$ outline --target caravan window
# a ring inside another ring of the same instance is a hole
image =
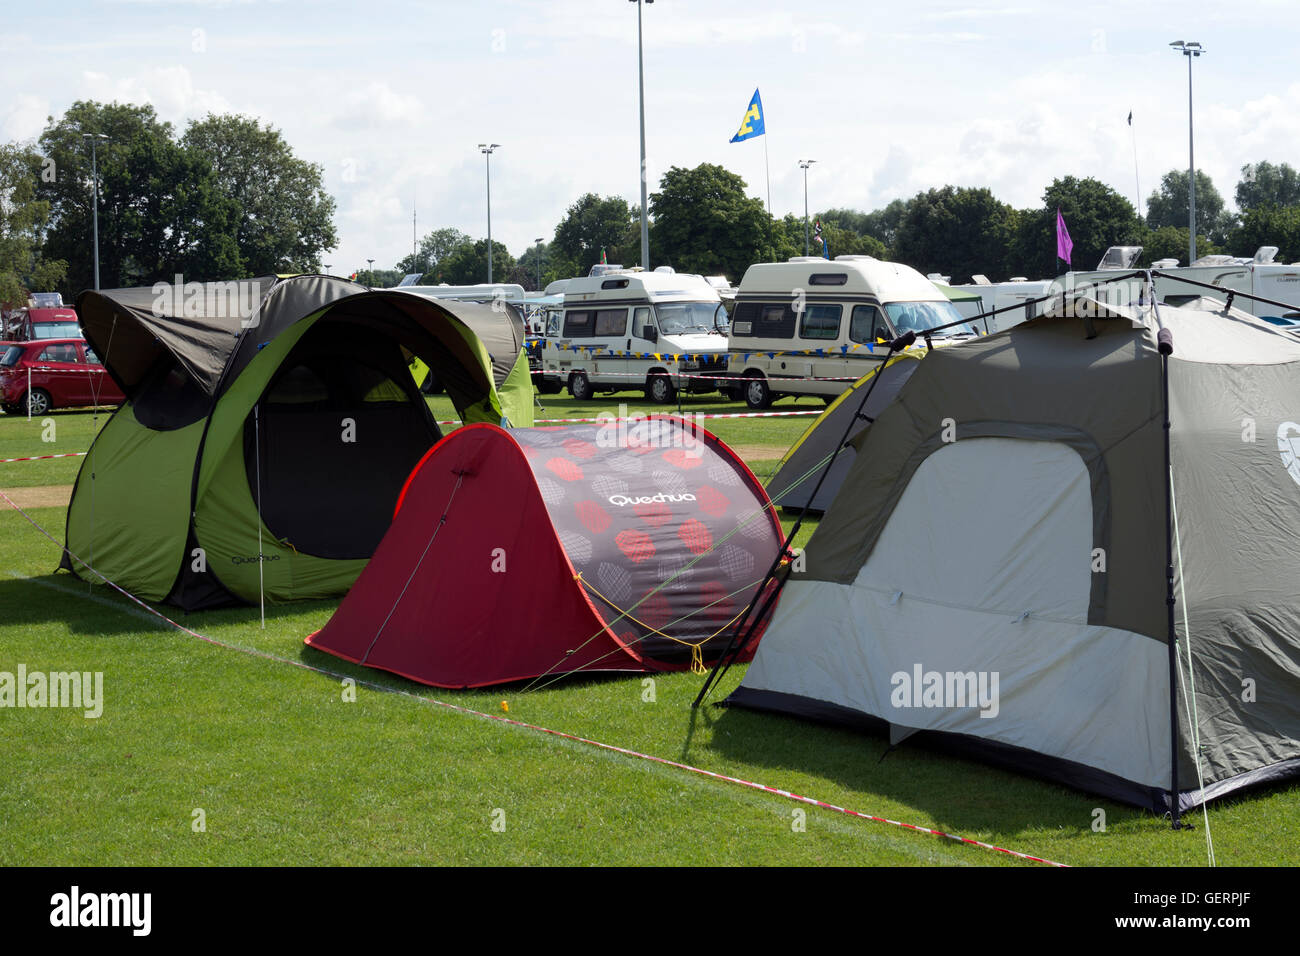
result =
[[[851,341],[857,343],[873,343],[879,338],[892,339],[893,336],[889,330],[880,309],[872,305],[859,305],[854,307],[851,319],[849,335]]]
[[[570,311],[565,313],[563,335],[567,338],[575,338],[592,337],[594,329],[594,312],[588,311]]]
[[[808,339],[833,340],[838,339],[842,309],[841,305],[812,305],[805,308],[800,325],[800,337]]]
[[[596,311],[595,316],[594,336],[625,336],[627,328],[627,317],[628,313],[626,308],[612,309]]]
[[[737,336],[745,336],[759,338],[793,338],[795,329],[795,313],[789,304],[744,302],[737,305],[733,320],[732,333]]]

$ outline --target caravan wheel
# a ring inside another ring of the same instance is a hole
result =
[[[659,404],[669,404],[673,402],[676,396],[676,390],[668,376],[662,373],[657,373],[650,377],[647,389],[647,397]]]
[[[585,373],[581,372],[576,372],[571,377],[569,383],[569,390],[572,397],[581,401],[590,400],[593,396],[593,389]]]
[[[771,406],[771,394],[766,382],[761,376],[754,376],[747,379],[744,388],[744,398],[747,406],[752,409],[764,409]]]

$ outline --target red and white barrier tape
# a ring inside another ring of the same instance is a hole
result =
[[[179,631],[214,646],[289,665],[340,681],[350,678],[358,686],[379,692],[397,695],[466,715],[485,719],[584,744],[589,746],[782,797],[853,817],[923,833],[1053,867],[1069,867],[1062,863],[928,827],[910,824],[847,808],[771,786],[707,770],[683,763],[501,716],[480,711],[395,687],[382,685],[293,659],[211,638],[176,622],[133,595],[69,552],[75,562],[89,570],[105,584],[147,612]],[[1,490],[0,496],[51,542],[59,544],[54,538]]]
[[[712,381],[721,381],[740,386],[747,380],[744,376],[722,372],[707,373],[670,371],[664,374],[671,379],[698,379]],[[856,382],[861,376],[844,377],[788,376],[765,375],[766,381],[809,381],[832,382]],[[609,371],[594,373],[602,379],[613,378],[634,381],[644,381],[647,377],[645,373]],[[558,378],[566,378],[573,371],[586,371],[584,368],[560,370],[530,369],[530,374],[535,376],[548,375]]]
[[[0,459],[0,463],[4,463],[32,461],[85,456],[88,452],[78,452],[76,453],[69,453],[38,456]]]

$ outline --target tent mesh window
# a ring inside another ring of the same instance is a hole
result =
[[[390,525],[395,504],[407,475],[441,433],[416,389],[395,343],[385,342],[364,346],[351,334],[342,343],[322,325],[297,345],[244,422],[244,464],[250,491],[259,504],[263,523],[274,536],[301,553],[332,559],[369,558]]]

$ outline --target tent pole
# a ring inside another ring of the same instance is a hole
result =
[[[909,331],[891,341],[887,352],[870,383],[865,389],[857,411],[849,421],[841,438],[770,567],[740,619],[732,630],[731,637],[692,704],[693,709],[701,704],[713,685],[724,676],[748,642],[754,629],[763,618],[783,586],[783,581],[764,603],[760,613],[751,620],[751,613],[767,585],[775,576],[810,507],[831,469],[837,456],[847,442],[853,426],[862,415],[865,405],[893,354],[904,350],[916,341],[916,332]],[[749,627],[743,639],[738,639],[748,623]]]
[[[254,406],[255,431],[255,467],[257,482],[258,549],[259,579],[259,591],[261,622],[261,628],[265,629],[264,559],[263,553],[261,499],[260,464],[260,402]]]
[[[1165,496],[1166,500],[1166,576],[1167,633],[1169,668],[1170,728],[1170,801],[1172,828],[1181,830],[1178,776],[1178,735],[1176,654],[1175,603],[1171,487],[1171,435],[1168,358],[1173,350],[1171,330],[1161,327],[1157,333],[1158,348],[1162,365]]]

